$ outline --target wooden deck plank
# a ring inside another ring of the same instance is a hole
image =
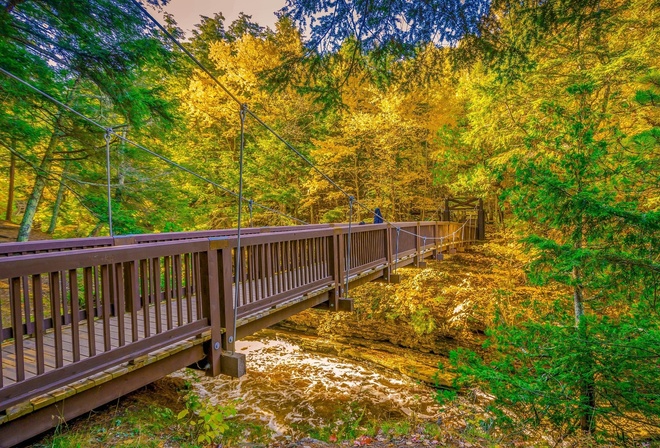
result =
[[[73,332],[73,326],[63,326],[61,330],[61,348],[60,352],[63,364],[67,365],[76,362],[75,344],[79,345],[80,360],[89,358],[89,337],[91,332],[97,353],[105,352],[104,324],[102,319],[95,319],[93,332],[88,331],[88,320],[80,321],[78,325],[78,335],[77,342]],[[2,372],[4,387],[16,383],[16,366],[21,363],[16,358],[16,345],[12,343],[4,343],[2,347]],[[23,360],[26,379],[36,376],[38,372],[38,352],[37,341],[33,338],[26,336],[23,340]],[[54,331],[46,331],[41,345],[43,352],[44,371],[48,372],[58,368],[57,349],[60,341],[56,340]],[[150,334],[155,336],[157,328],[156,321],[157,316],[166,317],[168,313],[167,309],[169,305],[173,319],[174,328],[178,327],[179,317],[179,306],[174,298],[160,303],[160,313],[156,313],[153,309],[147,312],[150,322]],[[125,319],[118,319],[116,315],[110,318],[110,350],[118,348],[120,339],[119,322],[123,320],[124,334],[131,334],[133,330],[130,312],[125,312]],[[138,339],[145,339],[143,310],[137,311]],[[188,323],[188,301],[181,301],[180,306],[183,324]],[[193,317],[193,323],[197,318],[197,310],[193,303],[190,313]],[[162,328],[164,332],[167,328],[166,323]],[[148,308],[156,308],[153,304]]]

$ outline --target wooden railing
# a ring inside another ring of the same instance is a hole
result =
[[[336,310],[344,291],[347,274],[350,282],[365,275],[389,277],[391,270],[476,240],[477,226],[451,222],[419,222],[352,226],[350,253],[348,247],[348,225],[330,225],[245,229],[241,235],[241,268],[236,283],[237,239],[235,230],[179,233],[5,244],[0,246],[0,412],[14,405],[182,340],[199,337],[207,340],[208,374],[220,374],[220,355],[223,350],[233,350],[234,323],[239,327],[249,320],[254,321],[303,297],[319,297]],[[239,302],[234,305],[236,287]]]

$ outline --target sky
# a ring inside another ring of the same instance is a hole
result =
[[[237,18],[239,13],[242,12],[252,16],[252,21],[257,23],[262,26],[267,26],[273,29],[276,22],[276,17],[274,12],[282,8],[285,4],[287,0],[170,0],[169,4],[164,8],[164,11],[171,13],[174,17],[180,27],[188,34],[199,21],[200,15],[211,17],[218,12],[222,12],[226,20],[227,25]],[[159,14],[159,20],[163,16]]]

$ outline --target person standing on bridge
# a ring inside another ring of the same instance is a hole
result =
[[[379,224],[384,222],[381,213],[380,208],[376,208],[374,211],[374,218],[373,223],[375,224]]]

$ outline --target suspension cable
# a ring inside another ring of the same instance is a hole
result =
[[[157,20],[136,0],[132,1],[160,30],[200,68],[233,100],[240,106],[242,107],[243,103],[226,87],[189,51]]]
[[[351,195],[347,192],[327,175],[322,171],[308,158],[282,137],[278,133],[262,120],[252,111],[248,109],[248,113],[267,130],[277,139],[285,145],[289,149],[297,155],[314,170],[345,196],[350,199]],[[352,200],[359,204],[354,198]]]
[[[170,165],[195,177],[235,197],[239,197],[237,193],[225,187],[158,153],[149,149],[142,145],[114,131],[114,129],[105,127],[93,119],[86,116],[69,106],[63,103],[47,93],[1,67],[0,72],[22,84],[46,98],[50,101],[96,127],[105,131],[110,130],[111,135],[161,160]],[[256,202],[253,204],[262,209],[276,214],[302,224],[308,224],[307,222],[289,215],[280,211]]]
[[[114,232],[112,214],[112,208],[111,185],[111,178],[110,149],[110,143],[112,128],[107,128],[105,133],[106,153],[106,163],[107,185],[107,199],[108,217],[108,221],[110,236],[114,238]]]
[[[67,184],[61,179],[52,176],[51,173],[38,166],[31,161],[23,154],[9,146],[3,145],[6,148],[29,166],[39,175],[56,182],[72,193],[76,198],[81,206],[87,210],[90,214],[100,222],[102,221],[101,217],[84,203],[84,197],[74,189]]]

